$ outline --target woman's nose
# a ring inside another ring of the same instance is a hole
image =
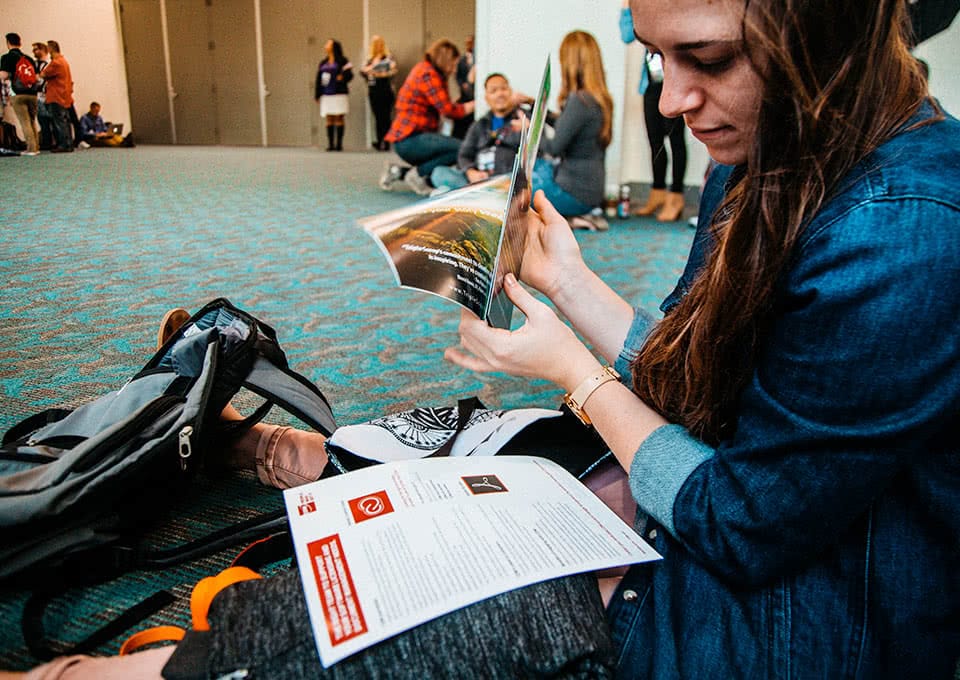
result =
[[[665,63],[664,68],[664,77],[661,95],[659,101],[659,110],[664,117],[671,118],[676,118],[695,109],[701,105],[703,98],[702,91],[697,84],[694,77],[681,68],[671,68]]]

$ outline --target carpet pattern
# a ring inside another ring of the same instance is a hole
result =
[[[0,210],[0,432],[43,407],[79,404],[119,386],[152,355],[158,320],[169,306],[193,309],[221,295],[273,325],[293,367],[316,382],[327,395],[341,425],[420,405],[453,405],[461,397],[476,395],[489,407],[515,408],[558,404],[560,393],[554,385],[497,375],[477,376],[442,361],[443,348],[456,342],[459,311],[453,303],[396,287],[390,269],[372,240],[355,223],[355,219],[410,203],[413,194],[381,192],[375,185],[385,154],[328,154],[314,150],[207,147],[142,147],[0,159],[2,184],[37,196],[25,205],[6,199]],[[653,311],[677,280],[694,234],[686,225],[635,219],[613,221],[609,232],[577,232],[587,263],[628,300]],[[45,620],[51,635],[63,642],[77,641],[114,614],[162,587],[186,596],[195,581],[226,566],[233,554],[218,556],[163,573],[141,572],[55,601]],[[175,541],[218,526],[226,515],[236,519],[281,506],[279,491],[258,487],[247,474],[198,484],[181,515],[173,516],[158,542]],[[21,669],[33,665],[18,625],[25,594],[0,590],[0,669]],[[181,601],[147,622],[186,624],[190,617]],[[114,654],[123,639],[116,639],[98,650]]]

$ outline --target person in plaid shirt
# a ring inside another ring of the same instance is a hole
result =
[[[432,44],[425,54],[424,59],[413,68],[399,91],[395,106],[395,117],[385,140],[394,144],[394,149],[401,159],[416,167],[405,174],[405,183],[418,194],[429,194],[431,189],[428,179],[432,170],[441,165],[453,165],[457,160],[460,140],[437,133],[441,115],[457,120],[474,111],[475,102],[454,103],[449,96],[447,81],[456,68],[460,51],[449,39],[440,39]],[[388,166],[379,184],[388,191],[400,176],[397,168]]]

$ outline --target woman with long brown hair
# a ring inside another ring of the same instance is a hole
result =
[[[553,158],[552,162],[543,158],[536,160],[533,177],[533,188],[543,190],[549,200],[563,216],[582,215],[601,205],[604,197],[605,151],[611,140],[613,107],[612,98],[607,90],[601,53],[595,38],[587,32],[577,30],[567,34],[560,45],[561,87],[558,98],[562,108],[559,115],[550,114],[547,120],[554,130],[554,136],[541,139],[541,150]]]
[[[716,0],[631,0],[634,30],[648,50],[662,57],[665,75],[660,107],[666,117],[680,116],[720,166],[704,191],[700,225],[685,273],[658,320],[621,299],[586,267],[570,230],[541,193],[536,196],[520,278],[552,300],[562,317],[508,278],[505,290],[528,318],[514,333],[493,328],[466,312],[460,325],[461,347],[448,349],[447,358],[469,369],[548,379],[566,389],[571,409],[591,422],[627,471],[632,495],[643,512],[639,527],[666,559],[658,564],[630,569],[607,608],[622,677],[891,677],[952,677],[960,654],[960,393],[960,125],[930,97],[916,59],[909,53],[906,5],[902,0]],[[615,369],[605,369],[581,337]]]
[[[531,215],[520,278],[549,298],[573,329],[508,275],[504,287],[527,321],[515,331],[495,329],[465,311],[460,324],[461,348],[447,350],[447,359],[467,368],[550,380],[565,388],[570,411],[595,428],[621,463],[639,509],[637,527],[665,559],[629,569],[613,593],[606,611],[619,678],[952,678],[960,655],[960,330],[960,124],[933,101],[907,42],[909,30],[903,0],[631,0],[637,38],[664,61],[665,77],[660,106],[667,117],[681,116],[720,165],[705,186],[695,244],[681,282],[663,305],[663,320],[634,309],[587,268],[568,224],[538,190]],[[198,659],[205,678],[208,655],[224,669],[250,668],[250,643],[228,627],[217,637],[197,635],[173,655],[171,672]],[[262,633],[276,637],[261,668],[321,676],[303,617]],[[524,590],[530,607],[481,619],[484,632],[468,641],[487,654],[505,647],[523,654],[509,627],[561,605]],[[173,651],[157,649],[102,663],[120,672],[124,663],[158,672]],[[278,449],[282,429],[259,432],[255,466],[268,448],[285,459],[275,469],[289,470],[293,456]],[[297,466],[305,479],[320,476],[325,461],[319,441],[307,469]],[[95,675],[102,660],[53,661],[45,678],[68,662]],[[264,587],[254,611],[272,614],[277,607]],[[481,675],[467,664],[442,675]],[[575,599],[580,618],[590,615],[589,602]],[[235,621],[248,621],[247,610],[234,604]],[[302,604],[302,593],[288,588],[289,601]],[[604,368],[581,338],[609,363]]]

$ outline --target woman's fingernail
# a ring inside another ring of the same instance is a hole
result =
[[[505,284],[512,286],[517,284],[515,276],[512,272],[505,275]]]

